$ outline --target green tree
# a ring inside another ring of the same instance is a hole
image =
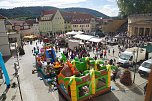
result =
[[[120,15],[123,16],[127,16],[133,14],[137,14],[148,13],[152,13],[152,0],[117,0],[118,8],[119,6]]]

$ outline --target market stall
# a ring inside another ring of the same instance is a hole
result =
[[[76,47],[80,47],[78,46],[85,44],[79,40],[69,40],[68,43],[68,47],[72,50]]]
[[[78,35],[72,36],[75,38],[88,41],[89,40],[95,36],[81,34],[76,34]]]

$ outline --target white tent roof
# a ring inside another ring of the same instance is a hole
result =
[[[67,32],[66,35],[75,35],[85,33],[81,31],[75,32],[77,31],[70,31],[72,32]]]
[[[96,42],[100,42],[104,40],[103,39],[95,38],[96,37],[92,38],[88,41]]]
[[[81,34],[85,32],[79,31],[77,32]]]
[[[72,37],[77,38],[83,40],[89,40],[95,36],[86,35],[82,34],[78,34]]]

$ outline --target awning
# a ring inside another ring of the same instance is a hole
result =
[[[89,40],[95,36],[86,35],[82,34],[78,34],[72,37],[77,38],[83,40]]]
[[[102,39],[101,39],[93,37],[94,38],[92,38],[88,41],[96,42],[100,42],[104,40]]]
[[[29,36],[24,36],[24,38],[30,39],[37,38],[37,36],[35,35],[31,35]]]

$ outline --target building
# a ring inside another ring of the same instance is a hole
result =
[[[58,10],[46,10],[48,11],[43,11],[40,18],[39,23],[39,29],[40,33],[44,33],[48,35],[55,34],[64,34],[66,32],[73,31],[71,30],[76,31],[82,31],[86,33],[91,33],[89,32],[95,31],[96,27],[96,17],[95,17],[92,15],[83,13],[75,12],[61,12]]]
[[[56,10],[50,10],[42,11],[42,12],[39,22],[39,28],[40,34],[49,35],[49,36],[52,35],[59,34],[63,34],[65,33],[65,29],[64,20],[59,10],[55,9]]]
[[[12,44],[10,43],[17,43],[17,47],[22,47],[21,40],[21,38],[20,33],[16,32],[8,32],[7,35],[8,33],[8,37],[10,45]]]
[[[128,36],[152,36],[152,14],[137,14],[133,15],[130,15],[128,18]]]
[[[86,33],[91,33],[89,32],[95,31],[96,25],[96,17],[95,17],[92,15],[83,13],[75,12],[63,12],[61,13],[65,21],[65,30],[68,31],[72,31],[70,30],[77,31],[82,31]]]
[[[35,20],[31,19],[32,20],[25,20],[25,21],[29,26],[30,24],[30,33],[35,35],[39,35],[40,34],[39,31],[38,21],[37,18]]]
[[[10,56],[11,54],[9,44],[7,32],[5,23],[6,19],[6,18],[1,15],[0,16],[0,52],[1,52],[3,56]]]

